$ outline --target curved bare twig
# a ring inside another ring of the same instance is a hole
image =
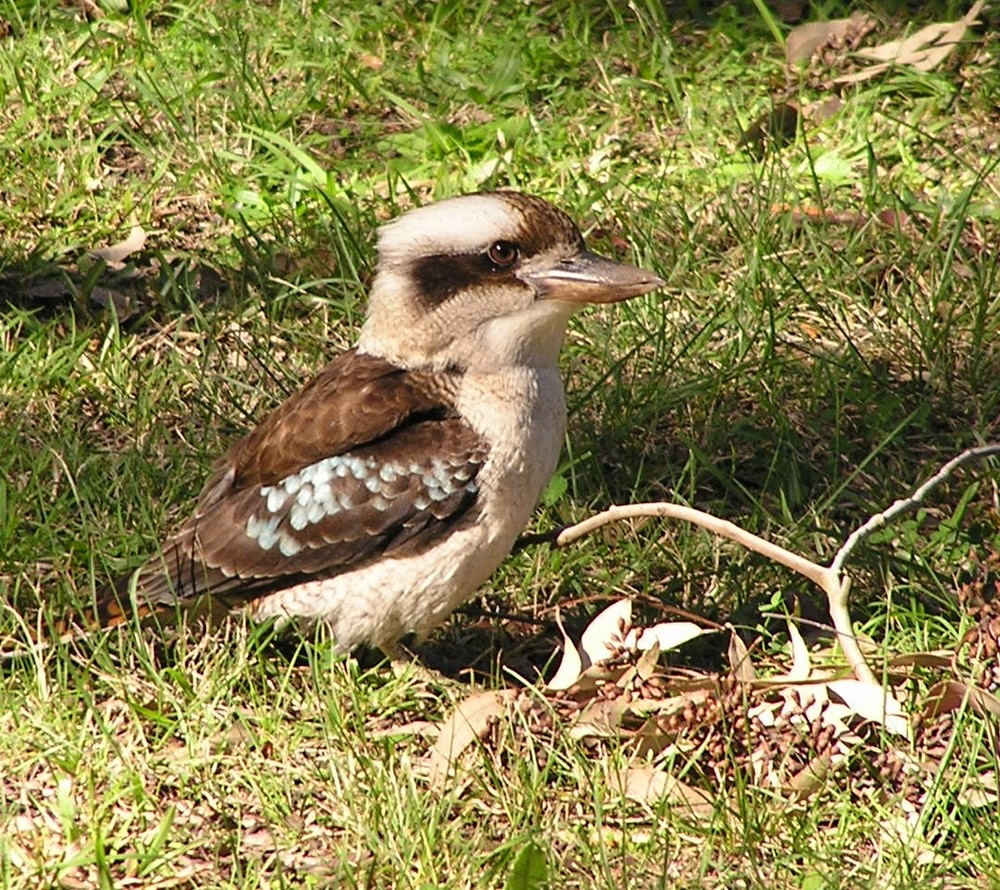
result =
[[[843,652],[856,678],[863,682],[876,683],[875,676],[865,660],[854,632],[848,606],[851,581],[844,568],[853,551],[876,530],[882,528],[902,514],[922,506],[929,494],[966,463],[1000,454],[1000,443],[968,449],[946,463],[907,498],[897,500],[888,508],[873,516],[851,533],[828,566],[823,566],[743,529],[733,523],[696,509],[667,502],[655,502],[613,506],[578,523],[563,529],[552,539],[555,546],[566,546],[605,525],[622,520],[653,517],[675,519],[695,524],[760,554],[806,577],[822,589],[826,595],[831,618]]]

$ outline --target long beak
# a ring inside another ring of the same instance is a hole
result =
[[[571,302],[610,303],[622,301],[648,292],[664,285],[664,281],[649,271],[629,264],[621,263],[585,250],[576,256],[547,268],[522,271],[521,277],[533,285],[544,299]]]

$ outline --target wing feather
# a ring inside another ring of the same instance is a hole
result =
[[[488,447],[426,381],[377,359],[362,357],[361,386],[338,359],[247,436],[235,444],[205,486],[198,512],[135,576],[139,602],[160,606],[212,593],[237,603],[309,577],[332,575],[380,553],[403,555],[430,545],[464,517],[477,499],[477,476],[488,455]],[[117,614],[130,579],[124,579],[97,604],[101,614]],[[289,458],[290,431],[312,417],[308,427],[327,430],[326,447],[315,434],[299,442]],[[341,394],[349,375],[353,389],[347,398]]]

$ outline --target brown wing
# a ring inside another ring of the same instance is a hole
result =
[[[430,413],[439,414],[447,410],[447,378],[439,378],[432,382],[428,376],[409,372],[381,358],[369,355],[352,348],[334,359],[302,388],[264,418],[254,430],[233,444],[204,486],[199,503],[201,509],[234,489],[255,485],[272,484],[324,458],[378,439],[412,418]]]
[[[135,575],[138,601],[162,606],[208,593],[243,600],[309,576],[334,574],[379,552],[402,553],[428,545],[464,515],[477,498],[476,476],[489,451],[478,435],[452,412],[440,387],[380,360],[353,351],[336,360],[231,449],[203,490],[198,513]],[[104,624],[120,618],[131,575],[98,599],[98,614]]]

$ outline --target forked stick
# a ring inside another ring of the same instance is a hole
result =
[[[887,509],[871,517],[850,535],[828,566],[822,566],[726,521],[699,510],[680,505],[664,502],[617,505],[561,530],[554,539],[555,546],[566,546],[609,523],[630,519],[654,517],[682,520],[700,526],[721,537],[726,538],[787,567],[814,582],[826,594],[830,615],[842,649],[855,677],[861,682],[876,683],[875,677],[865,660],[853,630],[848,604],[851,581],[843,566],[857,546],[872,534],[903,514],[922,506],[928,495],[966,463],[1000,454],[1000,443],[965,450],[945,464],[907,498],[897,500]]]

